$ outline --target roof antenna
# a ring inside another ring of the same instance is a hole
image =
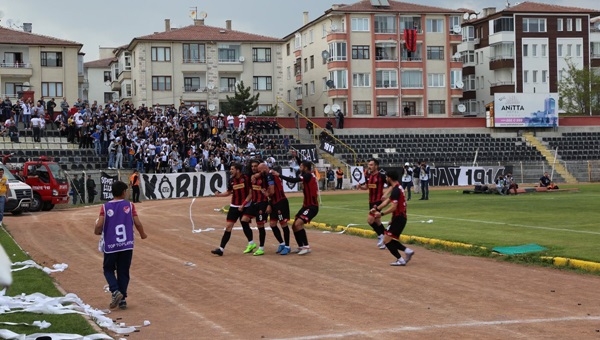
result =
[[[507,0],[506,3],[506,8],[509,8],[511,5],[509,1]]]

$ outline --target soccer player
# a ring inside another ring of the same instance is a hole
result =
[[[318,213],[319,208],[318,197],[318,185],[315,177],[312,173],[312,163],[309,161],[302,161],[300,165],[300,175],[297,177],[292,177],[284,176],[273,170],[270,170],[272,174],[293,183],[303,182],[303,190],[304,198],[302,206],[296,215],[292,228],[294,233],[295,238],[299,246],[298,251],[298,255],[304,255],[310,253],[311,249],[309,245],[306,232],[304,228],[305,224],[310,222]]]
[[[128,186],[125,182],[117,181],[112,184],[113,199],[101,206],[99,217],[96,222],[94,231],[96,235],[102,235],[102,250],[104,254],[103,267],[104,275],[109,286],[112,297],[109,307],[114,310],[117,306],[122,309],[127,309],[127,303],[125,300],[127,296],[127,291],[130,278],[129,270],[131,265],[134,245],[134,225],[140,235],[141,239],[146,239],[147,237],[142,224],[138,216],[134,205],[125,199]]]
[[[211,251],[212,254],[222,256],[226,245],[230,239],[233,226],[236,221],[241,218],[245,208],[250,206],[251,202],[247,202],[251,187],[250,178],[242,173],[242,165],[238,163],[232,163],[230,167],[230,180],[227,191],[223,193],[215,192],[215,196],[220,197],[225,197],[232,195],[230,207],[226,218],[227,224],[223,235],[221,241],[220,247]],[[241,222],[243,231],[249,242],[247,249],[253,243],[253,234],[248,222]],[[256,246],[254,244],[253,250]]]
[[[392,189],[389,197],[379,205],[371,209],[371,211],[377,219],[385,215],[392,214],[391,220],[385,233],[384,240],[385,245],[390,252],[397,260],[391,263],[392,266],[405,266],[410,260],[414,254],[414,251],[400,243],[400,237],[406,225],[407,219],[406,204],[406,200],[403,189],[398,181],[399,177],[398,172],[390,170],[387,174],[387,181]],[[405,252],[405,258],[402,258],[399,251]]]
[[[367,219],[368,223],[376,233],[378,241],[377,246],[381,249],[385,249],[386,247],[383,240],[384,238],[384,230],[385,230],[380,217],[376,217],[372,212],[372,208],[381,204],[383,200],[384,190],[384,186],[386,183],[386,175],[379,170],[379,161],[373,158],[368,160],[368,175],[365,182],[359,185],[359,189],[368,190],[369,192],[369,213]]]
[[[290,232],[288,224],[290,217],[290,213],[289,202],[285,194],[282,181],[278,176],[274,176],[269,173],[269,168],[264,164],[260,164],[258,167],[259,171],[265,173],[268,186],[267,195],[269,196],[271,209],[269,219],[270,217],[270,226],[276,239],[280,243],[276,252],[281,255],[287,255],[290,251],[290,247],[289,243],[290,239]],[[283,239],[280,230],[278,227],[278,221],[283,231]],[[276,169],[276,171],[281,171],[280,167]]]
[[[270,208],[266,192],[268,188],[267,181],[263,172],[259,171],[259,164],[262,164],[256,159],[252,159],[250,162],[252,174],[251,177],[251,189],[247,200],[252,202],[249,208],[245,210],[240,222],[249,224],[253,218],[256,218],[257,227],[259,232],[259,248],[252,254],[255,256],[259,256],[264,255],[264,246],[266,238],[266,232],[264,226],[269,213],[270,213]],[[249,253],[256,249],[256,243],[250,242],[244,252],[245,253]]]

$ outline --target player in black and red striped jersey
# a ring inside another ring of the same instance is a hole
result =
[[[251,178],[251,189],[248,198],[252,203],[250,207],[246,209],[241,220],[242,223],[250,223],[254,217],[256,220],[257,226],[259,233],[259,247],[255,252],[256,245],[254,242],[250,242],[244,252],[247,253],[254,251],[253,256],[264,255],[264,246],[266,238],[266,232],[264,228],[268,215],[270,212],[269,200],[266,192],[268,188],[267,181],[264,174],[259,171],[258,167],[261,162],[257,159],[251,159],[250,164],[252,173]]]
[[[380,205],[382,203],[384,194],[384,187],[387,180],[385,174],[380,171],[378,159],[371,158],[368,162],[368,171],[365,182],[359,185],[359,189],[368,190],[369,196],[369,210],[376,206]],[[383,240],[384,236],[384,230],[385,230],[380,218],[375,217],[370,211],[367,218],[368,223],[377,234],[378,241],[377,246],[381,249],[385,249],[386,247]]]
[[[403,245],[400,241],[400,237],[407,223],[407,217],[406,200],[404,192],[398,180],[400,175],[395,171],[389,171],[387,174],[387,181],[392,189],[389,197],[384,200],[381,204],[371,209],[371,213],[376,217],[380,218],[385,215],[391,214],[392,216],[387,228],[385,231],[384,242],[387,248],[397,260],[390,265],[395,266],[403,266],[407,264],[414,254],[413,250]],[[402,257],[399,251],[405,252],[405,258]],[[387,209],[383,211],[386,207]]]
[[[226,219],[227,223],[221,242],[220,247],[213,250],[210,252],[216,255],[222,256],[226,245],[231,237],[231,231],[236,221],[242,217],[244,209],[250,206],[251,202],[247,200],[251,187],[251,183],[250,178],[242,173],[242,165],[238,163],[232,163],[230,167],[230,179],[227,191],[223,193],[215,192],[215,196],[220,197],[224,197],[232,195],[230,207]],[[249,242],[253,242],[253,234],[249,224],[242,222],[242,228]]]
[[[318,184],[316,178],[312,173],[312,163],[309,161],[302,161],[300,165],[300,175],[297,177],[292,177],[284,176],[275,171],[271,170],[272,174],[293,183],[303,182],[303,192],[304,196],[303,205],[296,215],[292,228],[294,232],[294,235],[299,246],[298,253],[300,255],[304,255],[310,253],[311,249],[308,242],[306,232],[304,228],[304,224],[309,223],[318,213],[319,208],[318,197]]]
[[[289,202],[285,194],[282,180],[278,176],[274,176],[269,173],[269,169],[267,165],[263,163],[258,166],[259,170],[265,174],[268,186],[267,194],[269,197],[271,209],[270,216],[270,226],[276,239],[280,243],[276,252],[281,255],[287,255],[290,251],[289,240],[290,242],[290,232],[288,224],[290,217],[290,213]],[[278,221],[283,231],[283,239],[280,230],[278,227]],[[279,168],[273,170],[280,172],[281,168]]]

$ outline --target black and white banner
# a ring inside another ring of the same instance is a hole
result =
[[[485,166],[473,167],[466,166],[456,167],[448,166],[444,167],[430,168],[430,185],[435,186],[468,186],[478,184],[482,184],[482,185],[494,183],[497,177],[508,173],[512,173],[512,166],[495,166],[483,167]]]
[[[112,200],[113,198],[112,190],[112,186],[114,182],[118,181],[118,177],[117,175],[113,176],[111,176],[104,172],[101,172],[101,179],[100,177],[101,183],[101,200],[108,201]]]
[[[217,191],[224,192],[227,190],[227,174],[223,171],[218,172],[206,173],[197,172],[166,174],[141,174],[141,184],[145,197],[152,200],[157,199],[161,199],[208,196]]]
[[[294,144],[296,145],[291,145],[291,148],[297,150],[300,158],[302,160],[307,160],[317,164],[318,160],[318,156],[317,149],[315,144]]]
[[[320,142],[320,149],[332,155],[335,155],[335,142],[333,139],[327,138],[322,138]]]
[[[283,189],[284,187],[284,192],[297,192],[299,189],[298,183],[292,183],[282,179]],[[293,170],[289,169],[283,169],[282,171],[282,175],[289,177],[296,177],[296,175]]]
[[[360,184],[365,183],[366,180],[364,174],[364,170],[363,166],[353,166],[351,167],[350,168],[350,174],[351,186],[359,185]]]

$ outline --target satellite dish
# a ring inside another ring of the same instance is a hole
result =
[[[241,83],[239,80],[235,82],[235,87],[239,87],[239,86]]]
[[[25,82],[21,85],[24,87],[31,87],[29,82]]]
[[[9,19],[6,21],[7,27],[12,27],[13,23],[13,20],[11,19]]]
[[[330,30],[334,32],[335,32],[339,29],[338,28],[336,24],[332,24],[330,27]]]
[[[110,86],[111,82],[110,80],[107,80],[103,83],[107,86]]]
[[[244,56],[240,56],[239,58],[239,62],[244,62],[245,61],[245,57]]]
[[[594,26],[596,30],[600,31],[600,21],[598,21]]]
[[[470,13],[464,13],[463,18],[465,20],[469,20]]]
[[[325,50],[323,50],[321,54],[323,59],[327,59],[326,60],[330,58],[330,54],[329,51]]]
[[[216,108],[216,106],[214,104],[210,104],[209,106],[208,104],[208,108],[210,111],[214,111]]]
[[[463,104],[459,104],[457,108],[458,108],[459,112],[462,113],[466,112],[466,106]]]
[[[326,86],[331,89],[335,88],[335,84],[333,80],[327,80],[326,82]]]
[[[473,13],[471,15],[470,13],[469,19],[472,20],[476,19],[477,18],[477,14]]]
[[[455,82],[455,87],[459,89],[463,89],[464,88],[464,84],[463,82],[459,80],[460,81]]]
[[[455,34],[460,34],[462,31],[461,26],[459,25],[454,25],[452,29]]]
[[[334,112],[338,112],[336,111],[340,110],[340,105],[336,104],[333,104],[335,105],[331,105],[333,106],[331,107]]]
[[[201,19],[205,19],[207,16],[207,12],[203,11],[199,13],[200,20]]]
[[[460,52],[456,52],[453,56],[454,59],[459,59],[461,58],[461,54]]]
[[[325,114],[327,114],[331,111],[331,107],[330,105],[326,105],[323,110]]]
[[[207,87],[210,91],[211,90],[215,88],[215,85],[211,82],[212,83],[208,83]]]

